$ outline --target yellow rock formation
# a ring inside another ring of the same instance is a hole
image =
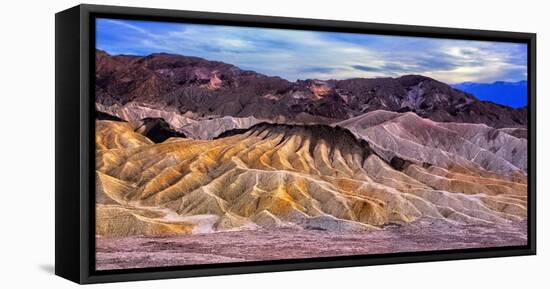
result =
[[[505,177],[473,168],[427,167],[415,163],[396,169],[375,154],[366,143],[356,140],[352,134],[342,129],[312,126],[257,125],[247,132],[213,140],[199,140],[175,138],[156,144],[133,131],[131,126],[123,122],[97,121],[97,227],[98,234],[108,236],[173,234],[190,233],[200,227],[201,232],[245,228],[283,226],[307,228],[370,230],[391,222],[410,222],[422,217],[443,219],[453,222],[483,223],[517,221],[526,217],[526,200],[527,192],[525,176]],[[200,216],[192,221],[180,221],[193,216]]]

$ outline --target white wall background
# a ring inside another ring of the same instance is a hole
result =
[[[550,186],[546,181],[550,176],[547,166],[550,161],[550,135],[544,128],[550,124],[550,87],[546,81],[550,78],[550,22],[545,1],[481,1],[477,0],[433,1],[393,1],[389,0],[375,1],[346,0],[326,1],[270,0],[148,1],[90,1],[88,3],[284,16],[483,29],[538,32],[538,213],[538,256],[443,262],[292,272],[122,283],[97,286],[108,288],[239,288],[291,288],[297,286],[304,288],[340,288],[344,287],[405,288],[542,288],[549,285],[550,252],[548,230],[543,230],[550,218],[550,197],[545,196]],[[0,21],[0,225],[0,288],[74,288],[74,284],[53,275],[54,249],[54,13],[78,4],[77,1],[16,1],[2,1]]]

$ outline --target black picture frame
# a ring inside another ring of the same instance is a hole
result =
[[[56,191],[55,200],[55,274],[78,283],[92,283],[249,273],[403,263],[526,255],[536,254],[536,52],[536,33],[525,33],[402,25],[248,15],[93,5],[84,4],[57,13],[55,17],[55,110],[55,157],[56,161],[55,174]],[[524,246],[384,254],[344,257],[337,257],[199,265],[171,267],[95,271],[95,164],[94,99],[95,31],[94,20],[98,17],[231,25],[377,34],[526,43],[528,47],[528,244]]]

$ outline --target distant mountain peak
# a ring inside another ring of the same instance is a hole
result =
[[[517,108],[523,107],[527,105],[527,80],[521,80],[513,82],[505,81],[495,81],[491,83],[464,82],[451,85],[452,87],[475,95],[479,100],[490,101],[502,105]]]

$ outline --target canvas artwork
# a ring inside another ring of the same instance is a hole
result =
[[[126,269],[400,253],[519,246],[527,245],[527,182],[528,172],[527,45],[519,43],[217,25],[99,18],[95,22],[95,147],[96,157],[95,228],[96,270]]]

